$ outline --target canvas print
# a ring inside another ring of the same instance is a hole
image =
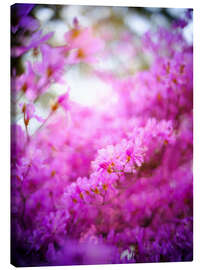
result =
[[[11,8],[11,263],[16,266],[43,266],[117,264],[163,262],[181,262],[193,260],[193,53],[193,9],[174,8],[87,6],[35,4],[13,4]]]

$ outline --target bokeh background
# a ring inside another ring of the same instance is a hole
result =
[[[64,78],[67,83],[63,85],[56,84],[52,84],[50,88],[39,100],[36,107],[39,116],[46,117],[50,107],[50,102],[56,98],[60,93],[64,93],[67,89],[67,84],[70,88],[70,99],[86,106],[96,106],[98,110],[107,110],[109,105],[116,102],[116,97],[109,85],[104,82],[94,74],[96,70],[100,70],[114,73],[117,77],[123,77],[136,74],[137,71],[143,70],[148,68],[152,60],[149,54],[143,53],[140,40],[145,33],[149,30],[156,30],[159,26],[169,28],[174,20],[183,18],[187,9],[181,8],[121,7],[93,6],[55,5],[41,4],[35,6],[32,10],[30,14],[40,22],[40,27],[43,34],[54,32],[54,34],[48,43],[54,46],[60,46],[65,45],[64,34],[73,27],[73,22],[74,18],[78,19],[80,25],[84,27],[91,27],[97,36],[105,40],[105,52],[97,63],[90,64],[82,63],[69,67],[65,73]],[[21,57],[11,57],[11,64],[12,70],[15,69],[17,75],[23,74],[25,67],[26,60],[32,61],[40,60],[40,55],[36,56],[33,49],[26,53]],[[192,19],[187,26],[183,29],[184,36],[188,43],[192,45],[193,39],[193,24]],[[12,122],[17,122],[23,126],[23,120],[18,108],[12,105]],[[33,119],[30,126],[30,133],[33,134],[40,124]],[[14,35],[11,39],[11,46],[19,45],[19,42]],[[29,39],[29,33],[26,33],[25,39]],[[131,34],[130,41],[126,43],[126,39],[128,39]],[[13,15],[11,20],[16,20]]]

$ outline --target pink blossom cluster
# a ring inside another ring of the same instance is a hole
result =
[[[11,241],[12,263],[19,266],[66,265],[174,261],[191,261],[193,252],[193,175],[192,170],[193,146],[193,49],[184,39],[182,30],[187,24],[177,23],[169,29],[160,28],[155,32],[147,32],[142,39],[142,54],[149,53],[152,58],[152,62],[147,70],[140,70],[133,75],[122,77],[112,72],[95,69],[94,73],[104,82],[111,86],[117,97],[117,101],[105,112],[93,107],[85,107],[71,100],[69,86],[67,92],[60,95],[51,103],[47,117],[38,116],[36,104],[53,83],[65,84],[64,75],[68,68],[81,62],[91,65],[100,59],[105,48],[105,41],[95,35],[92,29],[83,27],[74,18],[73,27],[64,34],[66,45],[53,47],[48,42],[53,33],[49,33],[43,36],[36,19],[29,15],[31,5],[15,4],[13,8],[18,19],[12,28],[14,32],[14,44],[12,50],[13,57],[19,57],[29,51],[35,55],[41,55],[41,59],[33,62],[27,61],[24,72],[19,75],[16,71],[12,71],[12,99],[23,120],[23,124],[13,123],[11,127]],[[30,129],[33,119],[40,123],[39,128],[31,135]],[[25,38],[25,27],[29,26],[30,39]],[[130,44],[128,39],[122,39],[122,46]]]

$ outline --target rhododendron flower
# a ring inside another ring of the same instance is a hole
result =
[[[22,91],[26,96],[29,100],[33,100],[36,97],[38,89],[38,79],[34,71],[33,70],[32,64],[28,61],[26,67],[25,73],[24,73],[18,77],[15,78],[13,87],[12,91],[17,92]]]
[[[40,49],[42,53],[42,61],[34,64],[34,69],[39,76],[40,76],[39,85],[43,88],[41,93],[45,91],[50,84],[51,82],[55,82],[64,83],[64,81],[62,78],[64,71],[65,60],[64,59],[60,53],[60,49],[58,48],[53,48],[50,46],[46,44],[41,44]]]
[[[184,28],[191,23],[192,11],[184,12],[175,23],[168,20],[168,27],[152,27],[140,37],[135,27],[128,22],[131,11],[125,9],[126,20],[121,19],[121,12],[116,9],[105,7],[108,12],[100,17],[99,7],[87,8],[81,17],[90,16],[87,21],[90,27],[81,26],[77,18],[73,19],[73,28],[65,34],[65,45],[62,40],[61,31],[57,32],[58,38],[51,32],[43,36],[43,31],[49,24],[45,17],[36,30],[34,21],[41,20],[40,8],[34,8],[30,16],[32,5],[17,4],[13,6],[13,15],[17,21],[12,26],[11,41],[13,54],[11,54],[12,94],[11,159],[11,261],[16,266],[40,266],[117,263],[138,263],[191,261],[193,257],[193,68],[193,46],[185,38]],[[88,106],[73,98],[83,91],[83,95],[88,95],[91,87],[94,92],[99,88],[104,95],[100,101]],[[64,11],[54,7],[56,17],[64,16]],[[49,5],[44,11],[50,16],[53,6]],[[145,13],[150,12],[151,19],[151,11],[144,9]],[[101,59],[101,63],[96,63],[97,59]],[[80,87],[79,79],[83,79]],[[158,10],[152,17],[157,16]]]
[[[67,43],[67,47],[69,52],[69,49],[74,49],[74,50],[70,52],[68,59],[69,62],[72,63],[84,62],[91,63],[96,61],[96,59],[95,55],[101,51],[104,47],[104,44],[102,40],[93,36],[92,30],[89,28],[85,28],[83,29],[79,27],[78,27],[71,30],[65,34],[65,39]]]
[[[66,111],[68,110],[70,105],[69,104],[69,88],[68,91],[64,94],[62,94],[62,95],[58,97],[57,103],[61,106],[62,106],[65,111]]]
[[[179,28],[183,28],[187,25],[187,21],[183,20],[184,19],[180,19],[178,20],[173,23],[173,27],[176,28],[181,27]]]
[[[28,104],[22,103],[24,104],[19,104],[20,107],[22,112],[24,115],[26,123],[28,124],[29,120],[33,118],[34,118],[40,122],[44,121],[42,120],[44,119],[35,114],[35,108],[33,104],[32,103]]]

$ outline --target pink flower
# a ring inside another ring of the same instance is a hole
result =
[[[11,135],[12,133],[11,142],[11,149],[12,159],[19,157],[21,157],[21,152],[23,151],[26,141],[26,137],[25,133],[20,125],[14,124],[12,124],[11,129]]]
[[[100,52],[104,48],[104,44],[102,40],[98,38],[94,37],[94,36],[91,29],[89,28],[85,28],[83,29],[79,27],[73,29],[65,34],[65,39],[67,43],[67,47],[70,51],[70,49],[74,49],[70,54],[67,60],[71,63],[77,63],[82,62],[91,63],[96,61],[96,54]]]
[[[63,108],[66,112],[68,110],[70,105],[69,104],[69,88],[66,93],[61,95],[61,96],[58,97],[58,101],[57,101],[60,106],[63,107]]]
[[[18,77],[16,77],[13,86],[14,84],[14,88],[13,91],[17,91],[17,92],[21,91],[25,93],[26,97],[31,101],[36,97],[38,90],[38,81],[35,73],[30,62],[28,60],[26,67],[25,73]]]
[[[21,107],[22,112],[24,115],[24,121],[27,126],[28,124],[30,120],[30,119],[34,118],[40,122],[43,122],[44,120],[44,119],[40,117],[35,114],[35,107],[32,103],[28,104],[24,104],[26,103],[22,104],[22,102],[20,105],[19,103],[20,109]]]
[[[40,92],[42,93],[49,87],[50,83],[56,82],[60,83],[64,83],[64,81],[62,77],[64,73],[64,68],[65,62],[64,58],[61,54],[61,49],[56,47],[57,48],[54,48],[46,44],[40,45],[40,49],[42,53],[42,61],[39,63],[35,63],[34,68],[34,69],[39,76],[40,76],[39,85],[41,87],[41,91]]]
[[[12,133],[11,148],[12,152],[11,169],[12,225],[12,247],[17,255],[13,261],[23,265],[107,263],[170,261],[192,260],[193,177],[192,172],[193,142],[193,106],[192,102],[193,80],[193,52],[181,35],[182,29],[159,29],[157,33],[147,33],[141,46],[150,49],[154,59],[149,68],[138,72],[131,76],[121,73],[124,69],[104,72],[96,72],[98,76],[111,86],[115,101],[105,110],[100,110],[95,106],[86,107],[69,99],[69,89],[63,94],[56,97],[47,117],[34,134],[29,134],[33,118],[42,121],[35,111],[42,105],[35,103],[39,96],[47,90],[51,83],[62,82],[65,67],[71,63],[85,62],[92,63],[101,49],[101,41],[94,37],[90,28],[81,28],[75,18],[74,28],[65,35],[67,45],[60,47],[52,47],[44,43],[49,35],[42,36],[40,31],[33,35],[29,46],[34,48],[39,45],[42,53],[42,61],[35,63],[33,67],[28,61],[25,73],[17,78],[13,88],[20,95],[24,92],[29,101],[24,100],[19,102],[25,126],[23,130],[20,125],[12,125]],[[135,49],[136,40],[118,34],[117,45],[125,45],[123,51],[130,48]],[[101,105],[104,109],[110,103],[107,97]]]

